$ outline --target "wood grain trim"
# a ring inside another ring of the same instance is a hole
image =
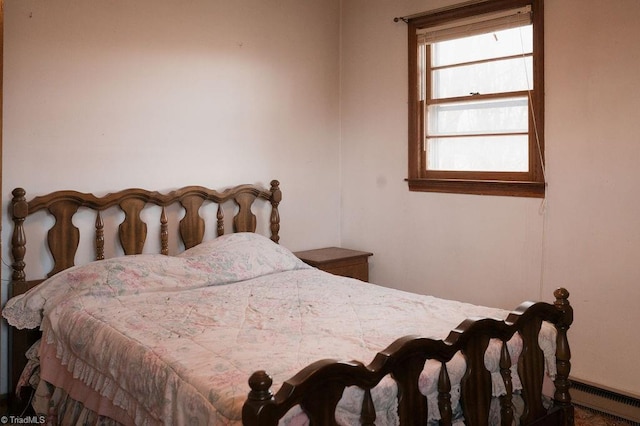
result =
[[[408,183],[410,191],[423,192],[458,193],[481,195],[512,196],[522,197],[545,198],[546,184],[542,182],[518,181],[480,180],[442,179],[416,178],[405,179]]]

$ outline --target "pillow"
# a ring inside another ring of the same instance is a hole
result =
[[[210,274],[214,284],[242,281],[274,273],[300,269],[311,268],[299,259],[288,249],[275,243],[266,237],[259,234],[248,232],[240,232],[221,236],[213,240],[202,243],[178,255],[178,257],[185,259],[192,268]]]
[[[310,268],[288,250],[265,237],[255,233],[236,233],[222,236],[194,247],[177,256],[167,256],[156,254],[133,255],[93,262],[62,271],[25,293],[9,300],[2,311],[2,315],[11,325],[21,329],[39,327],[43,317],[49,310],[62,303],[69,304],[86,297],[105,300],[127,295],[158,291],[178,291],[214,285],[229,284],[279,272]]]

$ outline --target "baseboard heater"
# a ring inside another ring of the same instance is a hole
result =
[[[573,401],[576,405],[584,407],[597,413],[614,420],[624,420],[631,422],[640,426],[640,399],[632,396],[623,394],[616,391],[605,389],[597,385],[588,383],[575,378],[571,380],[571,396]]]

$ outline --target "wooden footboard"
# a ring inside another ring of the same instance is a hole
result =
[[[279,420],[294,406],[300,405],[314,425],[336,425],[335,410],[345,388],[354,385],[365,390],[361,413],[361,425],[375,425],[376,415],[370,390],[389,374],[398,385],[398,414],[402,425],[426,425],[428,417],[427,399],[418,390],[418,379],[427,359],[437,360],[442,364],[438,382],[438,402],[442,425],[452,424],[451,384],[446,364],[459,350],[466,357],[467,369],[461,383],[461,404],[466,426],[488,425],[492,389],[491,376],[484,363],[484,354],[491,339],[500,339],[501,346],[500,372],[505,384],[506,394],[500,397],[501,425],[511,425],[514,416],[512,379],[510,375],[511,361],[506,343],[515,333],[519,333],[523,341],[523,349],[518,362],[518,373],[523,384],[522,395],[525,405],[520,424],[573,425],[573,408],[569,391],[570,354],[567,332],[573,320],[573,311],[568,300],[569,292],[562,287],[554,292],[555,304],[526,302],[522,304],[503,321],[492,319],[468,319],[451,332],[445,340],[437,340],[415,336],[402,337],[378,354],[368,366],[356,361],[344,362],[333,360],[323,360],[313,363],[285,382],[274,395],[271,389],[272,380],[265,371],[256,371],[249,380],[250,391],[243,408],[243,424],[247,426],[277,425]],[[555,394],[551,408],[547,409],[543,404],[542,390],[544,375],[544,358],[537,339],[544,320],[554,324],[557,331]]]

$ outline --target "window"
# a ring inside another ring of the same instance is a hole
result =
[[[543,0],[485,0],[405,18],[409,29],[409,157],[408,183],[411,191],[419,191],[545,197],[544,155]]]

